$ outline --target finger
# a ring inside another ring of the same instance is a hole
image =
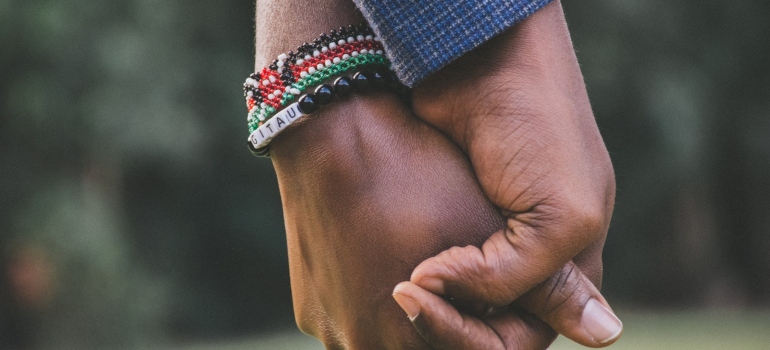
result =
[[[523,294],[553,275],[578,253],[557,249],[558,245],[567,243],[554,242],[554,246],[550,249],[543,245],[544,238],[538,237],[532,228],[516,227],[516,229],[496,232],[479,248],[474,246],[454,247],[424,261],[414,269],[410,281],[434,293],[441,295],[446,294],[460,301],[484,301],[488,306],[501,307],[511,303]]]
[[[592,347],[604,347],[613,343],[620,337],[623,327],[622,322],[614,315],[606,301],[592,283],[573,262],[569,262],[556,274],[521,297],[516,303],[526,310],[545,322],[559,333],[582,345]]]
[[[478,319],[461,313],[440,297],[425,290],[410,282],[403,282],[394,288],[393,297],[405,312],[422,338],[432,346],[438,349],[487,349],[491,350],[511,348],[522,349],[545,349],[553,340],[556,334],[543,324],[533,326],[520,317],[513,313],[508,313],[492,320],[500,329],[496,330]]]

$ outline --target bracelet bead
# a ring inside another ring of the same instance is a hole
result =
[[[351,81],[349,78],[345,77],[338,77],[334,82],[334,89],[337,94],[341,96],[345,96],[350,92],[351,86]]]
[[[357,88],[362,90],[366,90],[369,86],[370,85],[369,80],[369,78],[366,73],[362,72],[357,72],[353,77],[353,85]]]
[[[299,98],[298,103],[298,107],[300,111],[304,114],[309,114],[314,112],[317,108],[317,104],[315,100],[312,95],[306,94]]]
[[[325,84],[319,86],[315,89],[314,94],[318,103],[322,105],[327,104],[331,102],[333,98],[333,88],[329,85]]]

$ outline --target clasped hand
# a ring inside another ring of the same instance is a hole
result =
[[[622,325],[598,290],[602,273],[601,253],[614,204],[615,186],[611,162],[594,119],[559,2],[554,1],[520,24],[472,51],[415,86],[411,110],[392,95],[359,95],[342,104],[332,104],[305,121],[299,122],[271,143],[272,157],[280,185],[286,228],[295,316],[302,331],[320,338],[328,348],[544,349],[555,339],[557,332],[583,345],[600,348],[618,339]]]

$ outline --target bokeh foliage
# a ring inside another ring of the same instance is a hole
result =
[[[138,347],[152,344],[238,336],[290,326],[293,322],[282,217],[276,181],[269,161],[256,159],[245,150],[245,113],[239,84],[253,68],[253,1],[109,0],[0,0],[0,335],[0,347],[69,348]],[[564,3],[598,122],[615,164],[618,183],[617,207],[605,254],[605,294],[619,304],[639,307],[768,305],[770,294],[770,88],[770,4],[760,1],[581,0]]]

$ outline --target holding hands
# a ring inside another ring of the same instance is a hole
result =
[[[614,204],[615,186],[611,162],[594,120],[559,2],[555,1],[520,24],[465,55],[414,87],[411,110],[391,93],[362,94],[334,104],[293,125],[270,145],[281,192],[286,228],[295,316],[302,331],[320,338],[328,348],[534,349],[545,349],[559,333],[585,346],[603,347],[617,340],[623,327],[599,292],[602,271],[601,254]],[[337,26],[361,21],[353,5],[343,0],[300,1],[292,6],[314,11],[290,11],[277,0],[259,0],[257,7],[257,65],[262,65],[288,44]],[[307,23],[306,28],[292,28],[289,23]],[[270,27],[270,36],[261,35]]]

